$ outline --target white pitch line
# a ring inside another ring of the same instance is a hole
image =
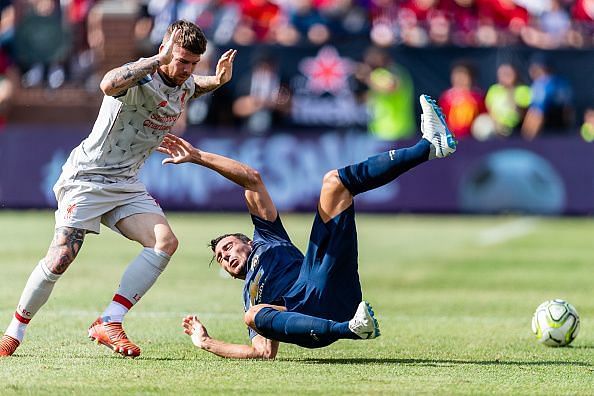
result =
[[[148,312],[131,312],[127,315],[131,317],[148,318],[179,318],[191,314],[195,314],[201,317],[214,317],[224,319],[240,319],[241,321],[243,317],[241,312],[236,313],[222,312],[224,313],[208,312],[202,312],[197,310],[192,312],[169,312],[165,311],[159,312],[160,311]],[[95,317],[100,315],[101,311],[71,310],[46,310],[38,313],[39,316],[49,316],[72,317],[82,317],[86,316]],[[10,315],[14,313],[14,310],[0,310],[0,315]]]
[[[522,237],[534,231],[540,221],[539,219],[530,217],[531,218],[522,218],[507,222],[480,232],[478,236],[478,243],[482,246],[489,246],[499,244]]]

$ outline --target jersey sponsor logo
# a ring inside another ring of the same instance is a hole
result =
[[[143,126],[149,128],[156,130],[168,132],[173,126],[181,114],[169,115],[164,115],[162,116],[155,113],[150,114],[150,119],[146,119],[143,123]]]

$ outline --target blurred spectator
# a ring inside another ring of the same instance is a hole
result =
[[[440,5],[445,13],[447,20],[451,27],[450,38],[452,44],[462,46],[472,46],[477,44],[476,33],[478,26],[478,10],[475,0],[441,0]]]
[[[398,19],[400,27],[400,34],[403,43],[412,46],[418,47],[427,45],[429,42],[429,34],[428,34],[430,22],[440,12],[436,7],[439,0],[405,0],[401,7],[398,15]]]
[[[522,31],[522,36],[526,44],[533,47],[544,49],[551,49],[566,46],[570,41],[571,20],[568,11],[564,8],[559,0],[550,0],[550,8],[546,9],[537,18],[533,18],[534,23]]]
[[[282,119],[289,111],[289,90],[282,84],[278,69],[278,65],[272,57],[266,54],[258,54],[251,68],[251,72],[239,77],[239,84],[236,90],[239,95],[233,104],[233,114],[243,121],[243,125],[251,134],[262,135],[268,132],[273,124],[278,125]]]
[[[494,121],[495,131],[498,135],[507,136],[520,127],[527,109],[531,100],[531,95],[530,88],[526,85],[520,83],[518,73],[515,67],[509,63],[503,63],[497,69],[497,82],[488,89],[485,100],[486,107],[491,118]]]
[[[513,0],[516,4],[526,9],[532,17],[537,18],[545,12],[551,9],[551,0]]]
[[[12,68],[10,59],[4,50],[0,48],[0,132],[2,132],[7,120],[7,116],[9,113],[11,100],[14,92],[13,76],[11,76],[11,72]]]
[[[367,94],[367,104],[370,117],[368,127],[370,132],[381,139],[390,140],[404,139],[410,137],[414,134],[416,126],[414,104],[414,89],[412,79],[407,70],[395,63],[388,53],[384,50],[376,47],[371,47],[366,52],[363,64],[358,68],[357,77],[368,87]]]
[[[240,13],[240,18],[233,36],[234,42],[241,45],[249,45],[255,43],[272,43],[276,42],[276,35],[283,19],[282,9],[276,4],[269,0],[238,0]]]
[[[537,54],[531,61],[529,69],[530,76],[533,81],[531,86],[532,94],[532,100],[524,120],[522,127],[522,133],[525,138],[529,140],[533,139],[544,129],[550,132],[560,132],[569,127],[573,116],[572,101],[572,91],[568,82],[563,78],[554,74],[547,58],[541,54]]]
[[[197,23],[198,20],[201,15],[210,11],[217,2],[210,0],[144,0],[141,4],[141,16],[137,22],[135,28],[135,35],[142,55],[154,54],[160,45],[164,34],[168,26],[173,22],[177,20],[182,19]]]
[[[15,8],[12,0],[0,0],[0,47],[5,48],[11,44],[14,37],[15,19]]]
[[[89,13],[96,0],[69,0],[66,4],[66,15],[68,23],[70,27],[72,40],[72,48],[70,56],[70,61],[65,65],[68,80],[83,83],[91,74],[94,61],[93,53],[90,49],[88,38],[87,20],[89,16]]]
[[[312,0],[292,0],[290,9],[288,8],[288,16],[286,25],[282,29],[282,43],[285,45],[293,45],[300,42],[309,42],[315,45],[321,45],[330,39],[330,32],[327,20],[314,5]]]
[[[375,45],[382,47],[387,47],[396,44],[400,36],[400,30],[398,24],[398,19],[399,1],[389,0],[370,0],[370,6],[369,4],[371,23],[371,27],[370,38]]]
[[[23,86],[28,87],[37,86],[44,82],[48,83],[49,87],[56,88],[62,86],[66,79],[65,68],[71,46],[71,36],[64,23],[62,14],[58,0],[26,0],[15,4],[15,19],[16,23],[15,30],[14,47],[15,59],[21,71],[25,72],[22,81]]]
[[[471,126],[478,115],[484,113],[486,110],[482,91],[475,86],[475,72],[474,68],[470,63],[464,62],[458,62],[453,67],[450,75],[451,83],[451,87],[442,94],[439,99],[439,104],[442,108],[451,130],[455,134],[457,138],[464,138],[470,135],[471,131]]]
[[[573,31],[577,36],[577,40],[580,40],[580,45],[575,45],[578,47],[591,47],[594,43],[594,0],[576,0],[571,10],[572,19],[575,23],[575,27]]]
[[[586,109],[584,113],[583,122],[580,128],[581,135],[585,141],[590,142],[594,142],[594,106],[591,106]]]
[[[347,40],[352,37],[369,37],[369,16],[366,10],[362,7],[354,0],[330,0],[332,1],[320,2],[319,8],[322,15],[328,22],[328,26],[331,33],[331,37],[333,41],[343,40]]]
[[[478,6],[477,10],[479,17],[479,27],[477,33],[478,40],[481,45],[505,45],[517,43],[522,30],[528,23],[529,19],[529,15],[526,9],[515,4],[513,0],[476,0]]]

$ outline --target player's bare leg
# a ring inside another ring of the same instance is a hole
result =
[[[115,226],[128,238],[138,242],[144,247],[140,254],[128,265],[120,281],[120,285],[111,302],[99,318],[89,327],[88,334],[89,338],[100,344],[104,345],[123,356],[134,357],[140,355],[141,349],[127,337],[122,325],[124,318],[127,313],[153,285],[166,267],[171,256],[177,250],[178,242],[167,221],[163,216],[149,213],[131,215],[119,221]]]
[[[347,188],[345,187],[340,178],[337,170],[332,170],[324,175],[318,206],[318,210],[323,221],[326,222],[335,217],[352,205],[353,200],[353,196]]]
[[[67,227],[56,228],[52,242],[44,259],[40,261],[31,274],[23,291],[13,318],[0,342],[0,356],[9,356],[13,354],[24,338],[25,331],[31,319],[47,301],[56,282],[74,260],[83,244],[86,230]]]

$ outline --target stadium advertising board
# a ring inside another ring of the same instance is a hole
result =
[[[549,137],[529,143],[514,139],[483,143],[468,140],[461,142],[459,150],[452,158],[436,161],[402,176],[394,183],[356,198],[357,210],[377,212],[487,213],[520,212],[551,214],[591,214],[594,210],[594,146],[575,138]],[[364,159],[376,153],[394,147],[405,147],[415,141],[393,143],[377,140],[365,134],[330,132],[321,135],[280,133],[265,137],[240,137],[222,134],[207,134],[202,131],[194,131],[183,136],[198,147],[243,161],[260,170],[280,211],[312,211],[316,206],[321,179],[326,171]],[[51,189],[69,153],[86,135],[88,126],[70,128],[10,127],[0,135],[0,204],[2,208],[54,208],[55,202]],[[244,209],[243,197],[233,185],[211,171],[190,165],[162,166],[162,154],[153,153],[144,166],[140,178],[165,210],[239,211]]]

